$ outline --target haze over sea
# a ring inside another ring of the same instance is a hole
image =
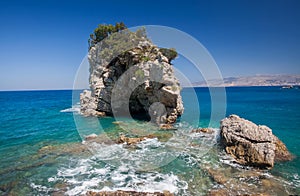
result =
[[[82,140],[75,126],[73,115],[84,120],[90,119],[78,115],[78,106],[72,106],[72,90],[61,90],[59,91],[28,91],[0,92],[0,194],[37,195],[49,195],[53,193],[73,195],[84,193],[88,190],[113,190],[120,189],[124,190],[155,191],[168,190],[177,194],[203,195],[211,188],[217,185],[197,165],[208,163],[219,167],[227,164],[226,157],[221,150],[214,150],[204,153],[201,157],[197,157],[198,151],[194,151],[187,147],[181,148],[177,146],[179,150],[177,157],[168,164],[162,167],[140,172],[136,166],[137,162],[130,156],[133,151],[116,144],[111,147],[105,146],[100,146],[100,152],[92,153],[85,151],[81,144]],[[300,89],[282,89],[278,87],[232,87],[226,88],[227,96],[227,115],[234,113],[259,124],[264,124],[272,128],[274,134],[278,136],[296,157],[293,161],[284,163],[277,163],[273,169],[265,174],[275,179],[279,178],[289,192],[300,195],[300,155],[299,148],[300,138],[299,134],[300,130],[300,108]],[[200,108],[200,125],[186,125],[186,122],[177,123],[177,133],[190,133],[192,127],[207,126],[210,118],[210,96],[207,88],[195,88]],[[145,154],[159,148],[165,148],[163,142],[153,139],[148,139],[141,144],[138,150],[134,151],[134,157],[142,159]],[[190,99],[191,88],[184,88],[182,94],[186,113],[189,118],[193,118],[194,103]],[[107,117],[100,120],[105,132],[119,132],[118,128],[113,124],[114,118]],[[106,162],[112,157],[123,160],[114,164]],[[148,124],[140,121],[139,125],[141,129],[147,129]],[[213,122],[212,127],[218,130],[219,122]],[[217,142],[211,144],[210,148],[218,149]],[[129,156],[125,160],[119,158],[123,155]],[[87,130],[92,133],[98,133],[97,130]],[[194,135],[194,140],[203,138]],[[206,146],[201,146],[198,150],[203,150]],[[218,137],[212,137],[213,142]],[[176,133],[173,136],[176,142]],[[255,182],[251,182],[256,186]]]

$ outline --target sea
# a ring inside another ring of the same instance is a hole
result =
[[[149,122],[133,119],[105,117],[98,118],[80,116],[79,96],[80,90],[18,91],[0,91],[0,195],[82,195],[90,191],[96,192],[101,191],[132,190],[146,192],[159,192],[168,191],[177,195],[206,195],[213,190],[225,189],[235,194],[266,193],[270,195],[300,195],[300,89],[284,89],[280,87],[227,87],[221,91],[216,88],[195,87],[182,89],[182,97],[184,104],[184,115],[174,124],[175,130],[160,130]],[[236,114],[257,124],[266,125],[272,129],[273,133],[283,141],[294,157],[293,161],[276,163],[272,170],[259,170],[249,167],[241,166],[225,153],[223,148],[220,144],[219,129],[221,119],[231,114]],[[129,145],[116,142],[121,134],[128,137],[153,135],[134,145]],[[195,133],[191,130],[200,127],[210,127],[214,133]],[[96,134],[98,138],[86,137],[91,134]]]

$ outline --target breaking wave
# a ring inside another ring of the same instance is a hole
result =
[[[60,111],[60,112],[65,113],[75,113],[79,114],[80,112],[80,104],[79,103],[75,105],[70,108],[65,109],[61,110]]]

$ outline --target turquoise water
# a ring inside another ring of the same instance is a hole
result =
[[[82,143],[82,136],[94,133],[98,134],[107,133],[111,138],[122,132],[130,134],[113,123],[114,119],[109,117],[100,119],[94,118],[86,118],[79,115],[77,106],[72,106],[72,91],[46,91],[0,92],[0,195],[44,195],[59,194],[76,195],[84,193],[88,190],[112,190],[121,189],[128,190],[133,189],[141,191],[168,190],[178,195],[205,195],[207,191],[217,186],[215,182],[209,177],[203,168],[210,164],[216,167],[224,167],[222,151],[218,146],[217,135],[209,136],[190,134],[191,129],[198,126],[205,127],[209,125],[215,129],[217,134],[220,119],[214,119],[210,123],[211,109],[211,98],[207,88],[195,88],[196,98],[192,96],[195,90],[187,88],[182,91],[185,113],[175,126],[179,129],[169,136],[161,136],[168,138],[168,142],[155,139],[150,139],[138,145],[137,149],[129,149],[119,144],[109,145],[100,144],[87,149]],[[300,108],[300,89],[282,89],[278,87],[234,87],[226,89],[226,115],[235,114],[259,124],[268,125],[278,137],[286,144],[288,148],[296,157],[293,161],[284,163],[277,163],[273,169],[267,174],[286,182],[289,193],[300,194],[300,158],[299,146],[300,142]],[[143,122],[135,123],[124,119],[123,126],[138,135],[147,129],[147,133],[157,133],[157,130],[147,123]],[[186,146],[189,142],[200,146],[197,148]],[[200,107],[200,116],[195,115]],[[276,191],[270,195],[277,195]],[[165,135],[171,134],[165,131]],[[99,128],[100,123],[103,129]],[[80,127],[80,123],[85,125]]]

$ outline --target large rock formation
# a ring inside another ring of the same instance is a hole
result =
[[[224,143],[226,152],[235,158],[238,163],[247,165],[256,166],[262,168],[269,168],[273,167],[275,161],[282,161],[291,160],[292,158],[286,147],[277,137],[272,134],[272,130],[268,127],[263,125],[257,125],[236,115],[230,115],[229,117],[222,120],[220,128],[221,130],[221,136]]]
[[[178,116],[183,113],[183,106],[180,94],[180,86],[179,82],[174,75],[174,71],[171,62],[175,55],[170,55],[170,51],[165,49],[163,50],[152,44],[151,41],[144,37],[138,37],[135,33],[131,32],[124,35],[121,32],[111,36],[91,47],[89,51],[88,58],[90,65],[90,90],[86,90],[80,95],[81,105],[81,114],[89,116],[120,115],[128,115],[128,113],[154,121],[159,124],[169,123],[170,124],[175,122]]]

